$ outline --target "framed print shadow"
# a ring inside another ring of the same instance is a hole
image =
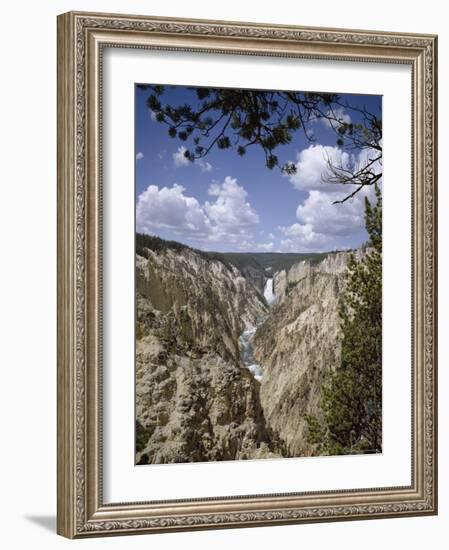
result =
[[[58,17],[58,533],[68,538],[437,514],[437,406],[436,64],[437,36],[426,35],[70,12]]]

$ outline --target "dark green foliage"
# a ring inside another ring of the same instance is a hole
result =
[[[190,248],[183,244],[176,241],[170,241],[162,239],[158,237],[145,234],[136,233],[136,253],[144,257],[148,257],[148,252],[144,249],[149,249],[155,251],[161,251],[165,249],[170,249],[180,251]]]
[[[268,276],[270,276],[283,269],[287,270],[294,264],[304,260],[309,261],[313,264],[317,263],[323,260],[328,254],[327,252],[321,253],[288,253],[266,252],[227,252],[225,253],[218,253],[225,257],[231,263],[241,270],[246,267],[253,267],[262,271]]]
[[[228,136],[221,136],[217,141],[217,147],[220,149],[226,149],[230,147],[230,140]]]
[[[382,450],[382,254],[382,204],[381,193],[376,184],[376,202],[374,206],[365,199],[365,225],[370,238],[365,256],[358,262],[352,253],[347,265],[346,286],[343,296],[340,313],[343,334],[341,358],[341,365],[333,372],[323,386],[321,404],[323,414],[319,417],[308,417],[309,440],[317,445],[318,454],[374,453]]]
[[[216,252],[207,252],[189,247],[189,246],[176,241],[165,240],[159,237],[145,234],[136,233],[136,253],[141,256],[148,258],[148,253],[146,249],[149,249],[157,252],[169,249],[179,252],[187,250],[192,250],[204,259],[210,261],[216,260],[221,262],[226,268],[231,269],[231,264],[223,254]]]
[[[160,85],[138,84],[138,88],[151,91],[146,103],[158,122],[167,124],[170,137],[177,137],[184,142],[193,141],[193,147],[186,150],[185,157],[192,162],[204,157],[214,148],[224,150],[233,149],[242,157],[249,147],[254,146],[262,150],[266,167],[271,170],[278,166],[287,176],[296,173],[296,164],[288,160],[281,162],[277,153],[279,147],[292,141],[294,133],[300,131],[309,142],[315,141],[311,125],[318,120],[325,120],[335,136],[337,146],[349,150],[368,151],[366,161],[352,169],[330,162],[324,179],[331,183],[350,184],[348,196],[335,202],[344,202],[352,197],[364,187],[378,183],[382,175],[381,163],[382,153],[382,118],[362,108],[350,105],[339,94],[285,91],[273,91],[221,88],[190,88],[196,92],[196,99],[192,97],[192,105],[170,105],[162,103],[165,87]],[[357,122],[349,121],[341,114],[342,110],[350,114]]]
[[[281,166],[278,157],[273,151],[279,146],[290,143],[295,132],[301,129],[308,140],[313,141],[313,134],[308,132],[308,123],[327,115],[330,104],[339,98],[336,94],[284,91],[272,91],[220,88],[192,88],[196,91],[197,100],[194,105],[163,105],[161,101],[164,90],[164,86],[140,85],[139,88],[151,90],[146,104],[153,112],[157,121],[167,124],[170,137],[177,137],[183,141],[191,137],[196,148],[187,151],[186,158],[192,161],[205,156],[214,147],[221,149],[235,148],[240,156],[244,155],[248,147],[255,145],[263,150],[266,165],[270,170],[278,166],[291,172],[292,166]]]

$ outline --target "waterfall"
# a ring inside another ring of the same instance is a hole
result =
[[[268,278],[265,284],[264,291],[264,296],[268,304],[268,305],[272,305],[275,302],[276,298],[273,291],[273,278]]]
[[[253,355],[253,351],[252,340],[256,332],[258,326],[263,322],[266,317],[265,317],[257,321],[256,325],[248,325],[240,336],[240,342],[241,356],[243,364],[251,373],[258,382],[261,382],[263,375],[263,371],[260,365],[256,361]],[[264,296],[269,306],[271,306],[275,301],[275,296],[273,292],[273,278],[268,278],[265,284],[264,291]]]

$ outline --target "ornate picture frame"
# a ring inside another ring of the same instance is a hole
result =
[[[430,515],[437,513],[437,176],[437,36],[410,34],[136,16],[71,12],[58,16],[58,512],[57,529],[59,534],[71,538],[112,535],[255,526],[327,521]],[[407,65],[411,68],[412,126],[411,156],[412,160],[412,257],[411,274],[412,281],[411,420],[411,485],[403,486],[236,496],[228,495],[198,499],[154,500],[150,493],[146,502],[105,502],[103,496],[103,347],[102,178],[102,58],[105,48],[126,48],[292,58]]]

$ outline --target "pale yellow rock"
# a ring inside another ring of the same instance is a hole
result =
[[[320,263],[298,262],[287,271],[283,270],[273,275],[276,304],[269,309],[260,294],[260,287],[254,274],[244,276],[236,267],[205,257],[200,253],[187,248],[180,250],[145,251],[147,257],[137,256],[136,266],[137,309],[136,376],[137,463],[158,463],[310,456],[317,451],[308,441],[306,415],[320,416],[321,387],[329,372],[339,366],[342,334],[338,312],[348,256],[346,252],[331,253]],[[243,331],[260,323],[253,339],[253,356],[263,370],[260,384],[242,363],[239,338]],[[356,256],[360,258],[363,252],[356,251]]]
[[[155,252],[148,250],[148,258],[137,256],[136,268],[137,308],[136,377],[137,463],[161,463],[244,459],[280,456],[275,439],[268,434],[259,400],[259,384],[240,361],[239,336],[247,325],[253,325],[267,314],[267,308],[256,288],[233,266],[227,266],[218,261],[206,260],[192,250],[186,249],[182,252],[170,250]]]
[[[315,454],[315,447],[308,442],[306,415],[320,416],[321,387],[327,375],[340,364],[342,335],[338,310],[341,293],[344,286],[348,252],[331,253],[321,262],[313,264],[304,260],[292,266],[289,271],[278,274],[278,303],[272,310],[267,320],[257,331],[254,340],[254,355],[260,364],[264,373],[260,393],[261,404],[268,427],[284,443],[288,456],[309,456]],[[355,250],[356,259],[360,259],[365,252],[361,250]]]

